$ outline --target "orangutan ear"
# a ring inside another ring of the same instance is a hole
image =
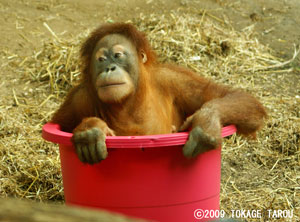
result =
[[[147,62],[147,56],[145,52],[143,51],[141,51],[142,62],[145,63]]]

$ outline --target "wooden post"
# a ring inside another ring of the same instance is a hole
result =
[[[72,207],[63,205],[55,204],[47,204],[41,203],[25,200],[20,200],[8,198],[4,199],[0,198],[0,221],[3,222],[68,222],[147,222],[144,220],[131,218],[116,213],[108,212],[104,210],[96,210],[88,208]]]

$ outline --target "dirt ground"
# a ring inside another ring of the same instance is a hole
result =
[[[252,25],[257,32],[257,38],[263,43],[273,48],[276,54],[283,58],[290,58],[294,52],[295,46],[299,44],[300,40],[300,19],[299,13],[300,9],[300,5],[297,0],[259,0],[255,1],[239,0],[204,0],[200,1],[194,0],[189,1],[185,0],[149,0],[145,1],[139,0],[128,0],[122,1],[112,0],[108,2],[101,0],[88,0],[84,1],[76,0],[49,0],[45,1],[13,0],[0,0],[0,22],[1,26],[0,33],[0,56],[2,53],[1,63],[5,63],[3,55],[11,54],[12,56],[19,55],[29,55],[38,50],[46,39],[53,38],[43,23],[47,23],[56,34],[67,37],[77,35],[84,30],[90,29],[91,30],[103,22],[112,21],[128,21],[139,16],[140,13],[147,14],[154,12],[167,14],[172,10],[180,9],[185,12],[205,10],[221,19],[227,18],[232,22],[232,26],[239,31]],[[18,88],[19,84],[15,84],[16,78],[12,70],[4,69],[1,70],[0,82],[1,80],[0,94],[9,96],[7,89],[13,87]],[[299,57],[293,63],[299,72]],[[293,87],[297,87],[298,82],[294,82]]]
[[[138,18],[142,14],[147,15],[152,13],[167,14],[172,10],[180,10],[184,13],[199,13],[204,10],[212,15],[217,20],[229,20],[233,28],[237,30],[253,27],[256,32],[255,37],[262,43],[271,47],[274,54],[285,60],[291,59],[294,53],[295,48],[299,47],[300,39],[300,2],[296,0],[203,0],[199,1],[195,0],[126,0],[122,1],[112,0],[108,1],[104,0],[41,0],[37,1],[23,0],[0,0],[0,63],[1,67],[0,76],[0,110],[4,112],[7,106],[13,109],[16,105],[16,96],[31,92],[24,92],[35,84],[31,85],[25,77],[7,65],[11,60],[19,55],[26,56],[39,51],[45,41],[54,38],[46,26],[50,27],[58,37],[70,38],[86,30],[90,30],[107,21],[127,21]],[[299,55],[286,69],[293,68],[293,71],[274,76],[274,84],[270,85],[266,82],[265,86],[269,93],[289,96],[299,101],[300,91],[300,60]],[[292,177],[296,188],[294,199],[299,200],[300,178],[299,167],[291,170],[296,176]],[[225,169],[224,173],[231,169],[239,176],[233,157],[224,162]],[[300,208],[299,203],[291,203],[286,196],[288,206],[293,205],[298,211]],[[254,177],[246,174],[243,183],[250,182]],[[287,82],[289,87],[282,88],[281,82]],[[39,95],[34,94],[32,99],[38,101]],[[296,115],[295,121],[299,121],[300,113]],[[223,177],[222,182],[227,184],[227,178]],[[6,134],[1,132],[2,128],[0,126],[0,137]],[[299,145],[300,126],[297,139]],[[226,204],[224,196],[222,204]],[[298,161],[300,165],[298,147]],[[279,184],[276,190],[281,189]],[[274,166],[275,169],[278,162]]]
[[[64,33],[67,35],[74,35],[88,28],[92,29],[102,23],[109,19],[116,21],[126,21],[136,17],[141,13],[161,12],[167,14],[169,10],[181,8],[187,11],[194,9],[205,9],[213,14],[221,17],[226,16],[232,21],[233,27],[239,30],[254,24],[257,31],[257,36],[260,41],[271,46],[279,54],[283,56],[287,56],[291,54],[293,49],[293,45],[299,43],[300,39],[300,32],[299,28],[300,22],[299,9],[300,11],[300,3],[296,0],[258,0],[254,1],[240,0],[206,0],[198,1],[176,0],[172,1],[164,0],[150,0],[146,1],[138,0],[113,1],[91,0],[84,1],[76,0],[59,0],[37,1],[15,0],[9,1],[1,0],[0,5],[1,15],[0,19],[1,25],[1,46],[5,49],[9,49],[17,52],[21,51],[23,53],[22,49],[33,50],[40,46],[40,40],[49,37],[49,33],[42,24],[45,22],[52,27],[55,33]]]

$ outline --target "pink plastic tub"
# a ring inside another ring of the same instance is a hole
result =
[[[58,125],[49,123],[44,125],[42,135],[44,139],[59,144],[65,197],[66,203],[72,205],[77,205],[100,208],[125,214],[131,216],[163,222],[182,222],[197,221],[193,212],[198,209],[207,210],[219,210],[221,155],[221,149],[213,150],[200,155],[194,159],[186,159],[182,153],[182,147],[188,137],[188,132],[161,135],[141,136],[125,136],[107,137],[106,142],[109,154],[107,158],[99,164],[93,165],[84,164],[79,161],[71,142],[72,134],[60,131]],[[237,130],[233,125],[222,128],[222,136],[225,137],[233,134]]]

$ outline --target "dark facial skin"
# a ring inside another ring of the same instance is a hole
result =
[[[138,57],[136,49],[130,41],[125,37],[121,35],[116,34],[112,34],[106,36],[99,41],[94,49],[92,67],[92,71],[96,89],[98,94],[99,99],[103,102],[108,103],[118,103],[132,94],[135,90],[138,79]]]

